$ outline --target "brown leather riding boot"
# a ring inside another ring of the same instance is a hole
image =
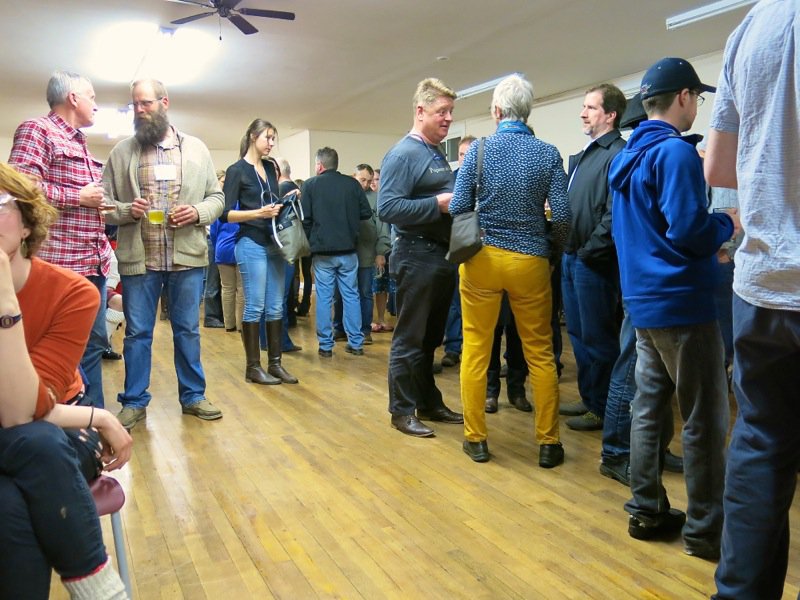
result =
[[[260,363],[259,322],[242,322],[242,337],[246,358],[246,363],[245,380],[250,383],[255,383],[265,385],[273,385],[282,383],[281,379],[274,377],[263,370]]]
[[[279,378],[283,383],[292,384],[298,383],[298,379],[287,372],[281,365],[282,352],[281,348],[282,326],[282,320],[273,320],[266,323],[268,352],[268,373],[273,376]]]

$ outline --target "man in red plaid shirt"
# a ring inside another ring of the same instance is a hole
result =
[[[105,321],[106,305],[106,282],[112,250],[105,234],[105,223],[103,212],[102,164],[91,155],[84,135],[79,129],[93,125],[97,108],[93,86],[87,78],[73,73],[55,72],[47,84],[47,100],[51,110],[47,116],[23,122],[16,131],[9,161],[20,171],[40,181],[48,200],[59,212],[58,220],[50,229],[49,237],[37,254],[42,259],[85,276],[96,286],[100,294],[101,304],[81,363],[89,382],[88,396],[96,407],[104,407],[101,356],[107,345]]]

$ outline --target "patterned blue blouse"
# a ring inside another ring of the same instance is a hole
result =
[[[523,122],[516,121],[501,121],[495,134],[487,138],[485,142],[481,192],[478,201],[479,220],[484,233],[484,244],[524,254],[550,258],[555,243],[557,252],[565,243],[571,220],[571,213],[567,192],[567,179],[560,154],[555,147],[536,138]],[[470,146],[456,180],[453,199],[450,204],[450,213],[454,216],[473,209],[473,191],[475,184],[478,140]],[[552,230],[545,217],[545,200],[549,200],[552,216]]]

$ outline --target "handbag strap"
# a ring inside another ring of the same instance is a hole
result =
[[[484,156],[484,149],[485,137],[481,137],[479,141],[476,169],[476,182],[473,193],[473,209],[477,212],[479,205],[478,196],[482,187],[481,183],[482,179]]]

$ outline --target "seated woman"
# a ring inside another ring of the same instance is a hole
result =
[[[86,480],[98,476],[100,470],[120,469],[130,458],[132,439],[112,414],[105,410],[83,405],[83,385],[77,368],[99,305],[99,294],[88,280],[72,272],[31,257],[45,239],[48,227],[58,216],[35,184],[6,165],[0,162],[0,382],[0,504],[4,513],[0,523],[0,598],[47,599],[52,568],[59,573],[72,598],[128,598],[122,583],[110,564],[103,542],[99,520]]]
[[[464,411],[465,439],[462,449],[476,462],[489,461],[484,399],[493,333],[505,291],[515,318],[530,376],[535,407],[536,441],[539,445],[539,467],[552,468],[564,462],[564,452],[560,442],[558,414],[559,398],[558,379],[553,350],[551,320],[552,300],[549,257],[552,253],[551,240],[560,246],[565,241],[571,217],[567,193],[567,180],[558,150],[536,138],[526,124],[533,104],[533,89],[529,82],[516,74],[501,81],[495,89],[490,111],[497,124],[496,133],[486,139],[477,209],[481,229],[484,233],[484,247],[460,267],[460,290],[462,303],[463,345],[461,372],[461,398]],[[472,143],[458,174],[449,210],[453,216],[471,211],[475,203],[473,191],[477,182],[478,143]],[[544,205],[548,198],[552,212],[552,235],[548,231]]]

